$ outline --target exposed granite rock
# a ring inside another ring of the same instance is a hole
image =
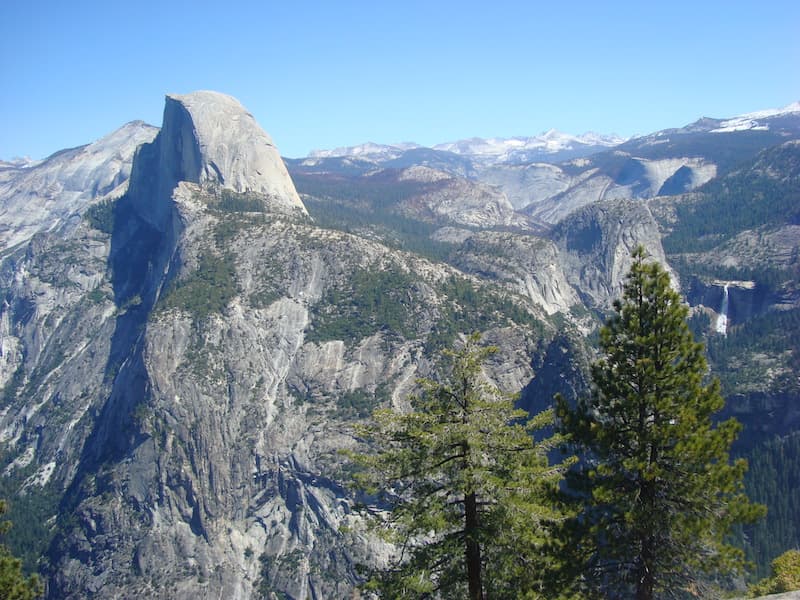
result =
[[[625,277],[632,263],[631,252],[641,243],[649,256],[669,269],[661,243],[658,226],[646,203],[633,200],[617,200],[592,204],[572,214],[557,225],[552,232],[561,253],[561,265],[570,284],[578,290],[589,304],[603,308],[609,308],[614,299],[621,297]],[[675,274],[671,273],[675,287],[679,285]]]
[[[176,115],[175,121],[165,118],[165,126],[175,126],[174,142],[185,141],[192,152],[181,152],[184,161],[195,160],[194,164],[185,164],[184,176],[180,180],[201,183],[211,183],[240,192],[248,191],[260,194],[294,208],[304,209],[278,151],[269,135],[260,128],[253,118],[235,98],[211,91],[202,91],[184,95],[168,95],[164,114],[185,112],[188,121]]]
[[[403,211],[414,216],[425,218],[429,214],[437,220],[444,220],[454,224],[478,227],[489,227],[504,226],[527,227],[527,219],[515,211],[505,194],[493,187],[423,166],[415,166],[401,172],[398,179],[402,181],[414,181],[430,184],[424,192],[403,202]]]
[[[260,197],[262,203],[271,207],[306,212],[277,150],[268,134],[261,129],[253,118],[235,98],[215,92],[200,91],[185,95],[167,95],[162,129],[152,144],[144,144],[138,151],[131,179],[130,193],[138,199],[136,204],[140,216],[162,232],[166,226],[172,192],[181,181],[231,190],[240,193],[250,192]]]
[[[543,308],[547,314],[568,313],[571,307],[580,303],[579,296],[567,280],[561,266],[561,259],[558,248],[552,241],[534,236],[508,232],[481,231],[473,233],[464,240],[455,260],[455,264],[465,271],[508,283],[519,294],[528,296],[535,304]]]
[[[52,231],[64,226],[76,226],[87,206],[104,198],[114,198],[125,192],[130,172],[132,157],[138,146],[153,139],[159,129],[139,121],[127,124],[103,138],[85,146],[59,152],[41,161],[23,165],[4,163],[0,169],[0,252],[30,240],[37,232]]]
[[[597,157],[579,158],[560,165],[540,163],[517,165],[498,165],[479,171],[479,180],[498,186],[506,194],[516,209],[523,210],[540,222],[554,224],[584,206],[603,201],[628,198],[648,198],[661,194],[676,194],[695,189],[715,176],[717,171],[716,165],[699,157],[672,157],[653,160],[634,157],[618,150]]]

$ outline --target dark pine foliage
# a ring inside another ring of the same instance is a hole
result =
[[[734,524],[755,521],[762,513],[762,507],[751,504],[743,492],[742,479],[747,467],[745,460],[729,461],[729,450],[741,427],[734,419],[715,424],[714,416],[724,405],[718,382],[704,383],[707,368],[702,345],[695,342],[686,320],[688,310],[670,285],[669,275],[656,263],[647,262],[643,248],[637,248],[621,301],[615,302],[615,312],[601,332],[600,347],[603,355],[592,367],[593,395],[579,401],[574,409],[559,399],[559,414],[563,430],[584,460],[567,474],[567,494],[579,509],[576,517],[567,521],[562,533],[572,554],[569,564],[574,567],[572,585],[596,597],[651,599],[661,591],[687,589],[708,575],[731,574],[743,568],[743,553],[727,543]]]

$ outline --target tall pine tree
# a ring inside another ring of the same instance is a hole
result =
[[[753,521],[763,513],[762,507],[751,504],[743,492],[742,478],[747,466],[745,460],[729,461],[729,450],[741,427],[734,418],[715,425],[712,417],[724,406],[717,381],[703,383],[708,371],[701,344],[695,342],[686,322],[688,311],[670,285],[669,275],[659,264],[648,261],[641,245],[633,254],[634,261],[625,283],[623,299],[614,303],[615,313],[601,331],[600,347],[603,355],[592,367],[594,392],[572,409],[559,397],[558,408],[562,431],[572,439],[572,446],[583,458],[567,475],[567,491],[580,507],[577,516],[569,521],[565,530],[577,572],[576,586],[595,596],[649,600],[664,592],[691,589],[702,576],[729,574],[743,567],[742,553],[725,542],[734,524]]]
[[[547,454],[559,441],[556,436],[535,444],[532,432],[553,423],[553,411],[544,412],[529,420],[526,411],[514,409],[513,397],[499,391],[482,373],[482,364],[497,348],[479,346],[479,336],[473,334],[459,350],[446,352],[452,360],[449,375],[442,381],[420,380],[423,393],[412,400],[411,411],[378,410],[360,432],[371,450],[352,456],[362,468],[359,478],[360,485],[374,495],[374,519],[400,551],[395,562],[382,571],[374,572],[368,586],[382,597],[395,599],[429,597],[478,600],[486,598],[540,598],[543,573],[553,565],[542,551],[546,536],[545,525],[561,517],[552,501],[565,467],[549,464]]]

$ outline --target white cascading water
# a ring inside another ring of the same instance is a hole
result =
[[[721,334],[726,335],[728,320],[728,312],[729,294],[727,283],[724,287],[722,305],[721,303],[720,313],[717,320],[716,327],[716,331]]]

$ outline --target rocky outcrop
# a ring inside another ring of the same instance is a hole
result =
[[[503,350],[488,370],[506,391],[518,391],[534,377],[531,356],[553,332],[531,300],[453,268],[360,237],[316,227],[308,218],[280,164],[268,164],[272,151],[260,130],[239,132],[227,140],[218,119],[256,125],[232,98],[202,93],[168,99],[162,131],[137,151],[127,192],[113,204],[113,226],[100,231],[83,218],[69,235],[44,234],[3,262],[3,289],[8,291],[0,322],[6,385],[0,422],[9,459],[3,469],[23,487],[39,486],[54,502],[40,511],[43,522],[62,512],[50,550],[49,597],[252,598],[275,592],[295,598],[346,597],[357,579],[356,564],[385,559],[387,548],[364,532],[352,512],[340,450],[355,444],[350,425],[380,404],[406,407],[417,377],[431,374],[439,346],[453,341],[452,323],[470,315]],[[498,310],[512,304],[520,310],[515,321]]]
[[[251,114],[234,98],[214,92],[204,91],[185,95],[168,95],[165,109],[165,145],[178,144],[184,174],[179,180],[203,184],[210,183],[239,192],[251,192],[262,195],[283,205],[305,211],[278,151],[269,135],[260,128]]]
[[[477,227],[493,227],[502,226],[527,227],[527,219],[516,212],[506,196],[495,188],[424,166],[414,166],[399,173],[399,181],[411,181],[427,184],[421,193],[404,200],[400,208],[404,213],[426,220],[431,217],[435,220],[461,225]]]
[[[529,297],[531,301],[550,315],[557,313],[569,313],[571,308],[580,303],[580,298],[568,281],[561,266],[562,260],[558,249],[552,241],[537,236],[506,232],[482,231],[467,234],[463,239],[455,236],[452,227],[439,233],[439,239],[458,240],[461,245],[452,262],[464,271],[506,283],[518,294]]]
[[[648,255],[669,269],[661,243],[658,225],[646,203],[633,200],[619,200],[593,204],[577,211],[562,221],[554,228],[552,235],[561,252],[561,263],[569,283],[578,290],[589,305],[608,309],[613,301],[621,296],[625,277],[632,263],[631,253],[639,244],[643,245]],[[678,287],[677,277],[672,273],[674,284]]]
[[[165,229],[170,207],[169,198],[179,182],[183,181],[240,193],[252,193],[270,208],[296,210],[305,214],[305,210],[272,139],[258,125],[250,113],[234,98],[216,92],[202,91],[184,95],[167,95],[162,129],[152,144],[145,144],[138,151],[131,179],[131,194],[137,197],[138,214],[161,232]]]
[[[140,121],[127,124],[101,139],[88,145],[59,152],[41,161],[24,164],[4,163],[0,169],[0,252],[26,242],[38,232],[53,231],[63,226],[76,226],[88,205],[105,198],[113,198],[123,194],[127,186],[133,155],[138,145],[151,141],[159,130]]]

